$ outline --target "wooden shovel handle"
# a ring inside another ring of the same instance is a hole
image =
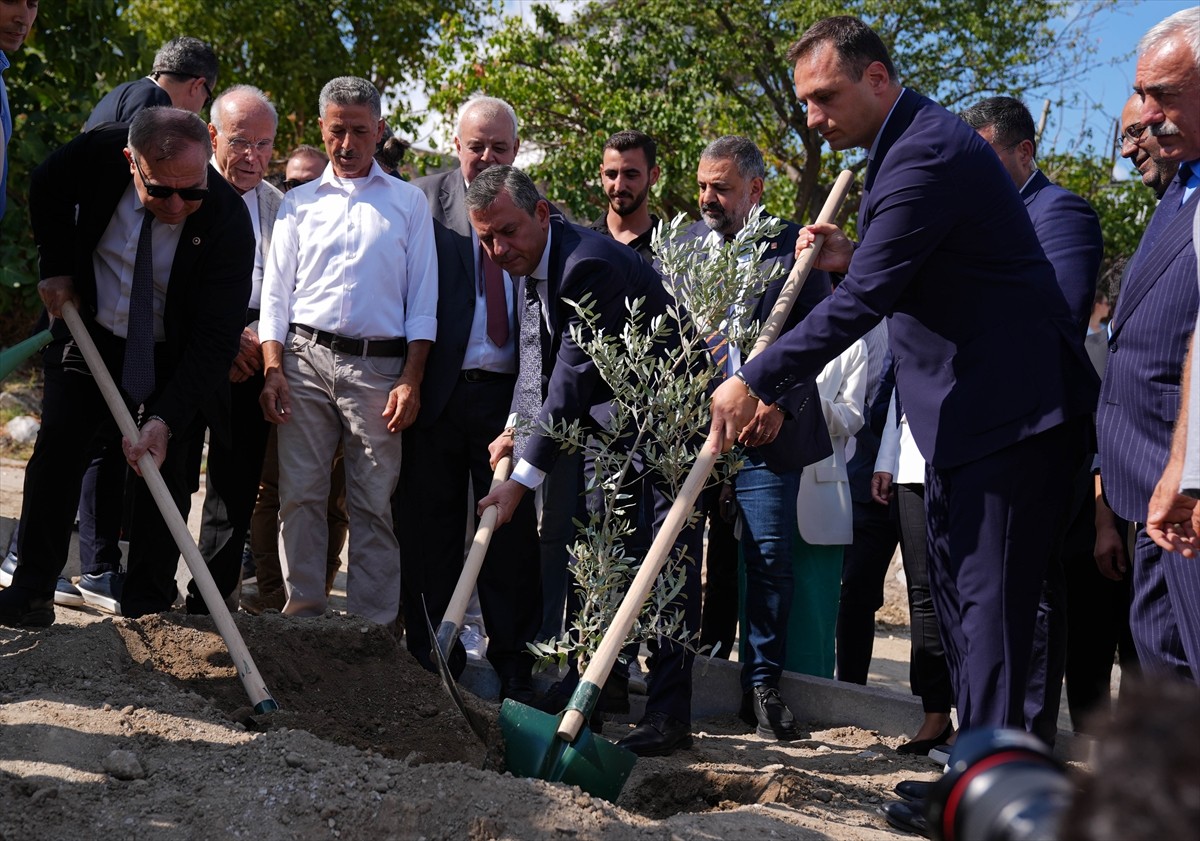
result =
[[[714,438],[710,432],[638,571],[598,649],[588,665],[582,680],[597,686],[603,686],[629,633],[670,553],[679,534],[689,518],[717,460]],[[771,344],[778,335],[824,243],[824,236],[818,236],[804,258],[795,264],[755,344],[751,357]],[[853,174],[845,169],[839,175],[817,221],[830,223],[836,216],[853,180]],[[556,734],[565,741],[574,742],[586,720],[585,715],[577,709],[568,709],[560,721]]]
[[[274,711],[278,706],[266,688],[203,558],[170,494],[152,455],[147,451],[137,461],[143,477],[193,577],[218,630],[232,657],[240,679],[257,713]],[[62,306],[62,314],[123,436],[132,443],[138,441],[141,433],[98,352],[74,304],[69,301]],[[186,446],[181,440],[174,446]]]
[[[460,627],[468,604],[477,581],[495,526],[498,515],[498,506],[490,505],[483,513],[457,584],[443,617],[442,624],[452,622],[456,628]],[[497,464],[489,491],[494,491],[507,479],[512,466],[512,456],[506,456]]]

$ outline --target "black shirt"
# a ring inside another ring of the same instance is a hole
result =
[[[660,220],[656,215],[651,214],[651,227],[645,232],[626,244],[638,253],[647,264],[655,265],[655,256],[651,247],[652,235]],[[607,224],[607,210],[600,217],[591,224],[590,228],[594,231],[613,238]]]

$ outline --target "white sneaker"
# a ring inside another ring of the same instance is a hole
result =
[[[459,636],[461,642],[465,649],[468,659],[477,661],[482,660],[486,652],[487,640],[474,625],[469,624],[464,626]]]
[[[0,563],[0,588],[6,588],[11,586],[13,578],[17,565],[17,556],[10,551]]]

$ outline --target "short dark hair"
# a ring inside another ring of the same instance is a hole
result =
[[[137,159],[159,161],[173,158],[191,144],[198,144],[211,152],[211,142],[206,123],[192,112],[167,106],[146,107],[136,113],[129,126],[127,145]]]
[[[647,170],[656,167],[656,155],[657,145],[655,140],[645,133],[631,129],[627,129],[617,132],[608,138],[603,147],[604,151],[611,149],[620,152],[624,152],[635,149],[642,149],[647,162]]]
[[[747,137],[727,135],[711,142],[701,154],[701,160],[733,160],[741,177],[749,179],[756,177],[766,178],[765,162],[757,145]]]
[[[834,16],[823,19],[812,26],[795,42],[787,49],[786,60],[791,64],[795,64],[818,47],[826,43],[832,44],[838,56],[841,69],[853,80],[860,80],[869,65],[877,61],[883,64],[891,81],[898,81],[895,68],[885,45],[876,32],[859,19],[852,16]]]
[[[178,76],[195,78],[202,77],[207,81],[210,89],[215,89],[218,76],[218,60],[211,47],[200,39],[188,36],[181,36],[166,42],[156,53],[152,69],[152,74],[165,73]]]
[[[306,155],[316,157],[328,162],[328,155],[326,151],[313,145],[305,144],[300,144],[292,150],[287,159]]]
[[[495,201],[501,192],[507,192],[514,204],[532,217],[535,213],[537,205],[541,198],[536,186],[527,174],[517,168],[506,165],[494,165],[486,169],[472,180],[465,197],[465,203],[468,210],[477,212],[487,210]]]
[[[1021,100],[1007,96],[994,96],[985,99],[966,109],[960,115],[965,122],[977,131],[991,125],[993,129],[995,142],[1004,147],[1011,149],[1026,139],[1033,143],[1036,155],[1036,131],[1031,113]]]

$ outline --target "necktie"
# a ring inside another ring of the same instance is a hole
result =
[[[148,210],[143,210],[143,219],[135,259],[131,289],[126,341],[122,373],[122,386],[135,405],[141,405],[154,392],[155,382],[154,359],[154,289],[152,243],[152,223],[155,216]]]
[[[523,421],[531,422],[536,419],[543,403],[542,384],[542,323],[541,302],[536,290],[536,281],[531,277],[526,277],[520,318],[518,347],[519,365],[516,387],[516,411]],[[514,456],[519,459],[525,450],[531,431],[529,427],[517,431],[514,443]]]
[[[482,262],[483,290],[485,296],[487,316],[487,334],[492,343],[498,347],[503,347],[508,340],[510,331],[509,313],[505,294],[502,270],[489,258],[481,243],[480,252]]]

